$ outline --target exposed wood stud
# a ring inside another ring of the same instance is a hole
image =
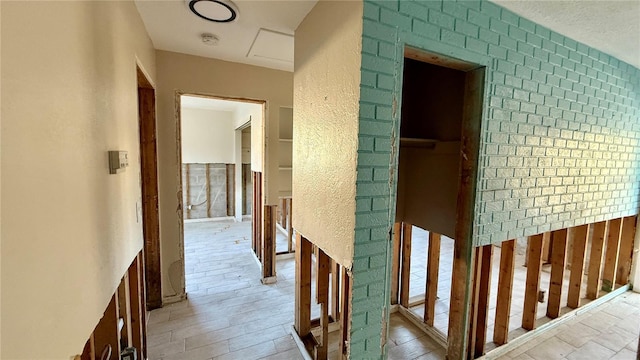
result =
[[[607,235],[605,258],[602,276],[602,290],[609,292],[613,290],[616,283],[616,272],[618,265],[618,260],[620,245],[622,225],[622,218],[620,218],[609,221],[609,231]]]
[[[474,357],[478,357],[484,354],[484,350],[486,341],[488,315],[489,311],[489,300],[491,285],[491,274],[493,247],[492,245],[486,245],[479,248],[479,254],[482,258],[479,269],[479,273],[477,278],[479,281],[475,285],[478,289],[477,294],[475,328],[475,335],[473,340],[474,348]]]
[[[190,219],[191,217],[191,206],[189,205],[191,201],[190,198],[190,187],[191,189],[190,180],[190,164],[186,163],[188,164],[185,164],[185,176],[186,184],[183,184],[183,188],[186,195],[187,208],[186,209],[186,219]]]
[[[528,238],[527,256],[528,262],[523,310],[522,327],[527,330],[532,330],[536,328],[537,308],[537,303],[540,280],[540,273],[542,262],[543,234],[538,234]]]
[[[349,358],[349,348],[350,332],[351,314],[350,310],[351,296],[351,280],[349,275],[345,268],[341,268],[342,277],[341,284],[342,288],[341,305],[340,334],[339,350],[341,359],[346,360]]]
[[[226,164],[226,177],[225,181],[226,185],[226,216],[235,216],[235,193],[236,189],[235,168],[236,164]],[[208,201],[208,217],[211,217],[210,212],[213,205],[209,199]],[[206,169],[208,175],[209,173],[209,169]],[[209,179],[207,179],[207,183],[209,183]],[[209,165],[207,163],[207,168]],[[207,190],[208,192],[211,190]]]
[[[275,261],[276,251],[275,247],[276,237],[277,205],[266,205],[264,208],[264,226],[263,230],[264,232],[262,237],[263,241],[262,247],[263,251],[262,256],[263,279],[270,278],[276,276]]]
[[[580,305],[580,297],[584,271],[584,265],[586,257],[587,239],[589,232],[589,224],[571,228],[568,232],[569,237],[572,243],[571,268],[568,292],[567,306],[574,309],[578,308]]]
[[[408,307],[410,287],[410,276],[412,237],[412,224],[402,222],[402,258],[401,269],[400,304],[405,307]]]
[[[95,348],[96,355],[101,354],[106,347],[110,346],[112,355],[113,358],[118,356],[114,354],[120,354],[120,345],[118,337],[118,299],[117,294],[114,294],[105,311],[103,316],[94,330]]]
[[[608,230],[608,222],[602,221],[593,224],[593,232],[589,262],[588,271],[587,287],[586,298],[593,300],[599,297],[599,292],[601,280],[601,274],[604,251],[604,243]]]
[[[141,182],[143,230],[144,245],[143,249],[145,261],[147,305],[150,311],[162,306],[162,294],[159,225],[159,218],[158,195],[159,197],[156,133],[155,91],[147,79],[143,72],[138,67],[138,97],[140,150]],[[183,209],[179,209],[181,215]]]
[[[145,359],[146,349],[145,343],[146,337],[146,322],[145,320],[146,312],[144,308],[144,293],[143,282],[141,276],[141,255],[139,254],[130,266],[128,270],[128,278],[131,300],[131,319],[132,333],[131,346],[135,347],[138,351],[141,359]]]
[[[310,333],[311,327],[310,321],[311,319],[311,290],[312,282],[311,277],[312,257],[312,248],[311,243],[297,232],[296,241],[295,262],[295,313],[294,326],[300,338],[304,338]]]
[[[402,228],[400,222],[395,222],[393,229],[393,240],[392,247],[393,251],[392,256],[391,281],[391,304],[398,304],[399,300],[399,283],[400,269],[401,243],[401,236]]]
[[[317,263],[317,272],[316,289],[317,303],[320,304],[321,310],[320,318],[321,336],[321,341],[317,347],[316,354],[316,360],[326,360],[328,351],[328,335],[329,311],[328,307],[329,297],[329,275],[331,267],[331,259],[320,249],[318,249]]]
[[[460,163],[460,179],[458,187],[457,210],[455,234],[448,333],[447,357],[451,359],[462,359],[465,355],[467,347],[468,313],[471,290],[470,286],[473,252],[472,228],[474,212],[480,133],[480,127],[482,112],[485,67],[479,67],[465,73],[465,82]]]
[[[424,322],[431,326],[434,326],[435,312],[435,306],[437,297],[437,293],[439,272],[439,264],[441,241],[441,235],[433,232],[429,232],[429,240],[427,258],[426,281],[425,303],[424,316]]]
[[[616,282],[621,285],[626,285],[629,281],[629,276],[631,268],[634,241],[636,230],[637,216],[631,216],[623,218],[622,230],[618,263]]]
[[[293,214],[292,207],[292,198],[288,198],[288,203],[287,224],[287,229],[288,247],[288,251],[289,253],[293,252],[293,236],[292,215]]]
[[[211,218],[211,196],[210,191],[211,193],[210,174],[210,165],[207,163],[204,170],[205,172],[205,198],[206,210],[207,218]],[[225,203],[229,204],[229,189],[227,185],[226,193],[227,198],[227,202]],[[228,165],[227,167],[226,166],[228,172]],[[227,215],[229,215],[228,212]],[[227,183],[228,185],[228,180]]]
[[[561,299],[566,261],[567,239],[567,229],[563,229],[561,230],[553,231],[551,241],[551,269],[549,291],[549,295],[547,307],[547,317],[554,319],[559,316],[561,305]]]
[[[340,265],[332,259],[331,262],[331,309],[330,314],[334,321],[339,320],[340,308]]]
[[[516,239],[505,241],[501,244],[500,271],[499,269],[498,289],[493,340],[497,345],[502,345],[508,342],[509,325],[511,306],[515,260],[515,251]]]

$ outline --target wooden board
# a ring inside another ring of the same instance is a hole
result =
[[[485,67],[479,67],[465,73],[465,87],[462,130],[460,166],[460,179],[457,204],[457,213],[455,235],[448,333],[449,339],[447,353],[448,359],[461,359],[465,356],[467,347],[468,318],[471,289],[470,285],[473,248],[472,229],[474,214],[480,133],[480,127],[482,115],[485,71]]]
[[[587,289],[586,298],[593,300],[599,297],[599,292],[601,280],[601,273],[604,251],[604,246],[606,235],[608,231],[608,222],[604,221],[593,224],[593,235],[592,239],[588,270]]]
[[[275,277],[276,273],[275,264],[276,266],[276,232],[277,210],[277,206],[266,205],[264,208],[264,227],[262,250],[263,250],[262,257],[262,275],[263,279]]]
[[[399,300],[399,286],[401,246],[401,236],[402,228],[400,222],[395,222],[393,229],[393,242],[392,247],[393,251],[392,256],[391,281],[391,304],[398,304]]]
[[[295,267],[295,299],[294,322],[294,327],[298,333],[299,337],[303,338],[309,334],[311,329],[310,323],[311,317],[311,290],[312,282],[311,278],[312,258],[312,246],[310,242],[299,234],[296,235]]]
[[[631,269],[632,260],[637,218],[636,216],[632,216],[623,218],[622,230],[618,263],[616,282],[621,285],[626,285],[629,281],[629,277]]]
[[[320,318],[321,336],[321,340],[316,350],[316,360],[326,360],[328,352],[328,336],[329,314],[328,308],[329,298],[329,275],[331,267],[331,259],[320,249],[318,250],[317,265],[317,272],[316,289],[317,301],[320,305],[321,309]]]
[[[501,253],[496,310],[493,341],[498,345],[502,345],[508,342],[509,325],[511,306],[515,260],[515,253],[516,239],[502,242],[501,247]]]
[[[618,260],[620,245],[622,225],[622,218],[620,218],[609,221],[609,230],[606,242],[606,247],[602,277],[602,290],[608,292],[612,291],[616,282],[616,272],[618,265]]]
[[[580,305],[580,297],[584,271],[584,265],[586,257],[586,250],[588,243],[587,239],[589,232],[589,225],[582,225],[569,229],[568,234],[572,242],[571,267],[570,278],[568,290],[568,295],[567,306],[574,309],[578,308]]]
[[[115,359],[119,357],[120,349],[120,345],[118,337],[118,298],[115,293],[94,331],[95,349],[96,357],[100,359],[100,356],[107,347],[111,348],[112,359]]]
[[[427,258],[426,283],[424,318],[424,322],[431,326],[434,326],[435,312],[435,307],[437,296],[438,281],[439,275],[439,263],[441,243],[441,235],[433,232],[429,232],[429,240]]]
[[[522,327],[527,330],[532,330],[536,327],[538,295],[540,280],[540,273],[542,262],[543,234],[528,237],[527,257],[528,261],[523,311]]]
[[[411,261],[412,233],[412,224],[404,223],[402,225],[402,257],[400,279],[401,283],[400,288],[400,304],[405,307],[408,307],[409,302]]]
[[[547,307],[547,317],[554,319],[559,316],[561,305],[561,299],[566,261],[566,254],[568,237],[567,236],[567,229],[563,229],[561,230],[553,231],[551,241],[551,269],[549,291],[549,295]]]
[[[486,339],[489,308],[489,301],[491,285],[491,274],[493,247],[492,245],[487,245],[480,248],[480,254],[482,257],[482,261],[479,270],[479,282],[475,285],[478,289],[477,295],[476,320],[474,346],[474,357],[478,357],[484,354]]]
[[[143,282],[141,276],[141,254],[139,254],[130,266],[128,270],[128,281],[129,281],[131,313],[132,338],[131,345],[137,349],[139,358],[144,359],[146,354],[146,323],[145,318],[146,312],[145,307]]]
[[[341,309],[340,334],[339,351],[341,359],[345,360],[349,359],[350,328],[351,320],[351,279],[346,269],[342,267],[341,271],[342,275],[341,286],[342,284]]]
[[[159,227],[158,186],[158,175],[156,133],[155,90],[147,87],[149,82],[138,83],[139,134],[140,143],[141,185],[144,250],[147,306],[150,311],[162,306],[162,293]],[[138,68],[138,78],[145,77]]]

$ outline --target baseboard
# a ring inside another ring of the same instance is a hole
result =
[[[186,293],[182,293],[184,294],[179,294],[171,296],[165,297],[163,297],[162,302],[162,306],[164,306],[186,300],[188,297]]]

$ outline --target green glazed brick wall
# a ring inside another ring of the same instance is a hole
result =
[[[610,56],[549,30],[487,1],[365,1],[364,9],[357,189],[356,240],[353,269],[353,312],[350,351],[352,359],[373,359],[385,356],[380,346],[389,295],[389,249],[395,191],[390,181],[395,164],[394,140],[399,124],[399,113],[394,113],[394,101],[400,110],[403,51],[404,44],[487,66],[484,110],[482,124],[473,241],[477,246],[548,231],[637,213],[640,193],[640,109],[640,70]]]

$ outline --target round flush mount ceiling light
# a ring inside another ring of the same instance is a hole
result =
[[[209,21],[221,23],[231,22],[237,19],[238,11],[234,4],[230,1],[224,0],[187,0],[189,8],[192,12],[201,18]]]

